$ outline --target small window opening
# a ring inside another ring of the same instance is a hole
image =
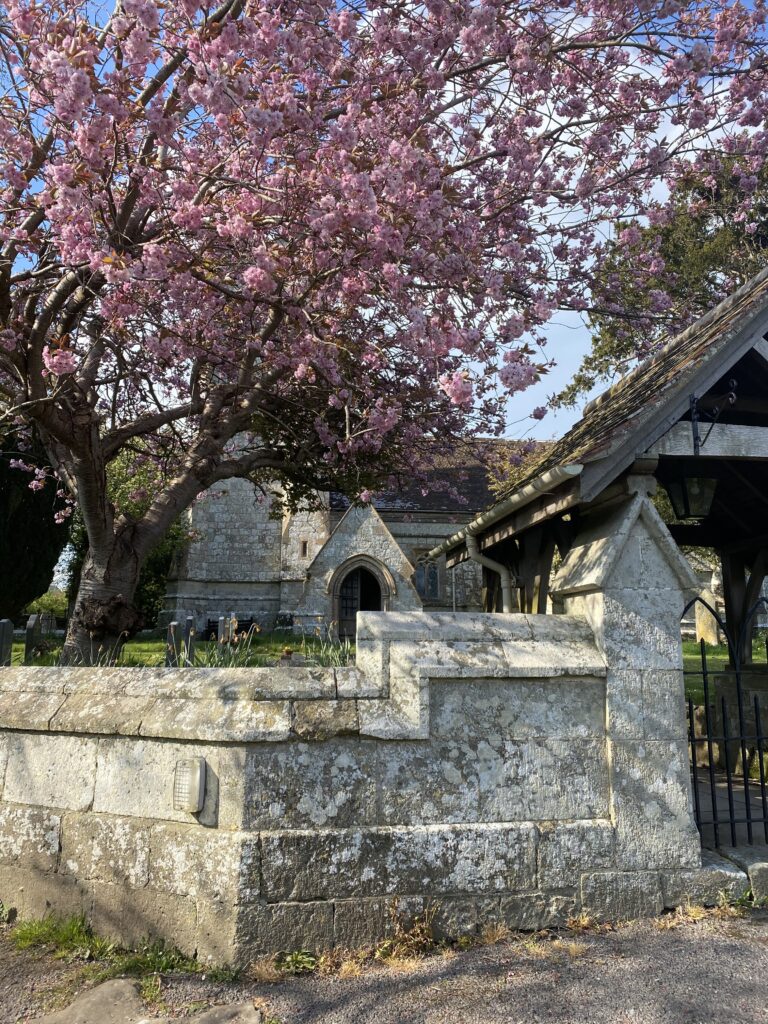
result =
[[[416,566],[414,583],[417,591],[423,600],[439,600],[439,577],[437,565],[433,562],[429,562],[419,561]]]
[[[301,544],[301,557],[305,559],[308,555],[308,541],[302,539]]]

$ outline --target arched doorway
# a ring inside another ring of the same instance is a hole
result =
[[[359,565],[344,576],[339,589],[339,607],[338,630],[340,639],[354,639],[356,630],[356,616],[358,611],[382,611],[382,593],[380,584],[375,575],[365,567]]]
[[[356,632],[356,616],[358,611],[389,611],[397,591],[396,581],[387,566],[373,557],[356,553],[337,566],[328,582],[327,591],[330,598],[334,627],[339,637],[354,640]]]

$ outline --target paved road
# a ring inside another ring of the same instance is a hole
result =
[[[214,985],[198,977],[164,978],[162,992],[166,1008],[154,1010],[156,1016],[194,1018],[204,1007],[224,1003],[262,1007],[264,1020],[287,1024],[655,1024],[768,1024],[768,912],[758,911],[739,918],[714,918],[673,928],[661,928],[658,922],[635,922],[607,934],[563,935],[556,941],[513,942],[425,960],[407,969],[375,967],[356,978],[306,976],[272,984]],[[24,959],[0,942],[0,1021],[5,1024],[27,1019],[47,987],[61,982],[40,975],[40,960],[36,968],[37,998],[25,998]],[[56,1017],[56,1024],[101,1024],[107,1018],[93,1019],[74,1012]],[[128,1015],[125,1024],[137,1019]]]

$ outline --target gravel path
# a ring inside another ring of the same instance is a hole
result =
[[[309,976],[290,978],[270,986],[246,981],[235,984],[213,984],[199,976],[166,977],[162,985],[163,1005],[146,1013],[190,1019],[206,1006],[252,1000],[264,1010],[264,1019],[275,1024],[512,1024],[744,1024],[768,1024],[768,911],[755,911],[738,918],[716,918],[665,929],[656,922],[635,922],[604,934],[570,935],[506,943],[393,967],[374,967],[352,978]],[[0,1024],[18,1024],[44,1012],[44,999],[72,979],[75,968],[38,956],[15,953],[5,939],[0,939]]]

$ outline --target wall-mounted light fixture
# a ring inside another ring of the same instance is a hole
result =
[[[195,814],[201,811],[204,805],[206,773],[206,762],[204,757],[197,757],[177,761],[174,774],[173,801],[174,810]]]

